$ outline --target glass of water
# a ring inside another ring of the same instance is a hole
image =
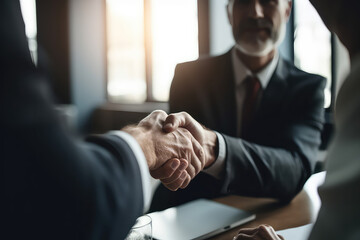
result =
[[[136,221],[134,226],[131,229],[128,235],[125,240],[152,240],[152,220],[150,216],[146,215],[139,217]]]

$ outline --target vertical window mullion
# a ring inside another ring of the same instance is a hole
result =
[[[144,31],[145,57],[146,85],[147,89],[146,93],[147,93],[146,101],[153,101],[154,99],[153,95],[152,72],[152,27],[151,4],[151,0],[144,0]]]
[[[197,1],[198,11],[198,33],[199,39],[198,38],[199,51],[199,56],[205,56],[210,54],[210,40],[211,42],[210,35],[210,13],[209,0],[199,0]]]
[[[332,78],[331,87],[331,105],[326,110],[329,112],[333,112],[335,103],[336,89],[337,76],[336,61],[336,52],[335,48],[336,42],[334,33],[331,33],[331,74]]]

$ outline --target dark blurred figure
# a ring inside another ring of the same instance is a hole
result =
[[[110,239],[119,240],[124,238],[137,217],[147,210],[151,199],[150,172],[154,177],[164,179],[171,185],[171,183],[185,187],[193,176],[204,166],[203,149],[187,130],[182,129],[174,134],[164,134],[161,124],[168,115],[161,111],[155,111],[137,125],[103,135],[93,136],[84,141],[71,136],[63,126],[55,112],[46,77],[33,65],[29,51],[19,1],[15,0],[0,0],[0,181],[0,216],[1,220],[0,231],[0,239],[52,239]],[[193,173],[184,171],[188,165],[192,165]]]
[[[325,182],[319,189],[322,205],[316,222],[309,239],[312,240],[353,240],[360,239],[360,168],[360,43],[360,29],[357,25],[360,21],[360,3],[356,0],[310,0],[314,6],[318,11],[324,22],[330,30],[336,33],[349,52],[351,60],[351,71],[341,88],[336,101],[335,118],[336,131],[334,140],[328,152],[327,167],[327,173]],[[255,239],[259,240],[264,239],[268,240],[277,239],[273,235],[264,233],[269,231],[269,227],[265,226],[261,226],[258,228],[252,229],[250,234],[241,233],[244,235],[236,237],[236,240]],[[263,230],[267,228],[268,231]]]
[[[278,48],[285,35],[286,25],[291,11],[292,1],[286,0],[229,0],[227,7],[228,15],[236,45],[225,54],[177,65],[170,93],[170,112],[185,111],[200,123],[217,132],[217,138],[208,145],[218,145],[218,150],[215,156],[207,156],[206,169],[195,178],[186,189],[175,192],[168,191],[164,186],[159,186],[152,204],[152,210],[157,210],[202,197],[212,198],[227,194],[235,194],[260,197],[272,197],[284,202],[290,201],[301,189],[314,170],[323,127],[324,89],[326,81],[323,77],[301,71],[280,56]],[[194,119],[186,118],[194,124]],[[186,121],[187,126],[192,125]],[[200,129],[203,133],[209,133]],[[193,135],[199,135],[192,131]]]

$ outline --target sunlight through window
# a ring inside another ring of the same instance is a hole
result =
[[[143,102],[146,98],[145,65],[144,40],[144,19],[143,15],[144,9],[143,0],[107,0],[107,23],[108,47],[107,51],[108,77],[108,92],[109,100],[115,102]]]
[[[34,63],[37,63],[37,39],[36,41],[37,35],[36,12],[36,4],[35,0],[20,0],[21,8],[22,13],[25,24],[26,35],[28,39],[30,52]]]
[[[113,102],[141,103],[147,100],[154,101],[168,101],[169,90],[176,64],[181,62],[193,60],[198,57],[198,35],[197,12],[197,1],[189,0],[106,0],[107,6],[107,40],[108,84],[107,88],[109,100]],[[145,20],[145,12],[150,17]],[[147,89],[153,89],[149,95]],[[150,74],[146,74],[147,67]],[[149,38],[145,39],[148,34]],[[151,57],[147,58],[146,54]]]
[[[152,21],[153,25],[152,29],[153,63],[153,93],[155,100],[164,101],[168,100],[170,86],[176,64],[180,62],[195,60],[198,56],[198,35],[197,12],[197,1],[191,0],[152,0]]]
[[[331,66],[331,34],[323,23],[321,19],[316,11],[308,0],[299,0],[295,2],[295,40],[294,45],[295,65],[305,71],[321,75],[328,79],[325,91],[325,108],[329,107],[331,103],[331,83],[332,77]]]

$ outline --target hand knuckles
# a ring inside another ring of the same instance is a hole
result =
[[[183,111],[181,111],[180,114],[185,116],[187,118],[190,116],[187,112]]]
[[[192,169],[188,171],[188,173],[191,179],[192,179],[196,176],[196,172],[194,168],[190,168]]]
[[[190,176],[188,175],[182,184],[181,188],[183,188],[183,189],[187,187],[191,180]]]
[[[167,116],[167,120],[173,121],[177,119],[175,115],[174,114],[170,114]]]
[[[192,135],[188,129],[184,128],[179,128],[178,130],[179,134],[180,134],[184,137],[190,139],[191,139]]]
[[[159,176],[158,178],[157,174],[150,172],[150,175],[155,179],[159,179]]]
[[[161,182],[165,185],[170,183],[169,179],[163,178],[165,179],[161,179]]]
[[[203,148],[201,147],[199,150],[198,154],[199,154],[200,159],[203,159],[205,157],[205,153]]]
[[[171,180],[171,175],[170,174],[166,174],[166,175],[161,176],[160,180],[164,183],[170,183],[172,179]]]
[[[176,180],[180,177],[181,172],[180,171],[176,171],[175,173],[171,175],[167,178],[166,177],[166,181],[169,183],[172,182]]]
[[[196,172],[196,176],[202,169],[200,164],[199,166],[198,166],[195,168]]]
[[[172,191],[176,191],[179,187],[179,184],[177,183],[171,183],[173,184],[168,184],[168,188]]]
[[[193,165],[195,175],[196,174],[198,174],[201,170],[201,166],[198,162],[194,161],[193,161],[192,165]]]
[[[165,111],[161,110],[155,110],[151,113],[154,114],[162,114],[166,115]]]
[[[185,133],[181,139],[181,141],[183,145],[183,147],[187,150],[185,151],[193,152],[193,147],[191,139],[191,133],[190,135],[187,133]]]
[[[152,116],[161,118],[165,118],[167,117],[167,113],[165,111],[161,110],[154,110],[151,114]]]
[[[263,232],[267,232],[268,231],[267,226],[263,225],[260,225],[259,227],[259,231]]]
[[[243,233],[239,233],[236,237],[235,239],[238,240],[244,239],[245,237],[249,237],[247,235]]]
[[[172,191],[176,191],[178,189],[171,187],[167,187],[168,189]]]
[[[189,182],[187,181],[180,187],[183,189],[184,189],[188,186]]]
[[[201,168],[202,168],[204,167],[206,162],[206,158],[204,150],[201,148],[198,153],[200,155],[198,156],[201,164]]]
[[[175,179],[178,179],[173,177],[173,176],[170,177],[161,179],[161,181],[165,184],[169,184],[173,183]]]

